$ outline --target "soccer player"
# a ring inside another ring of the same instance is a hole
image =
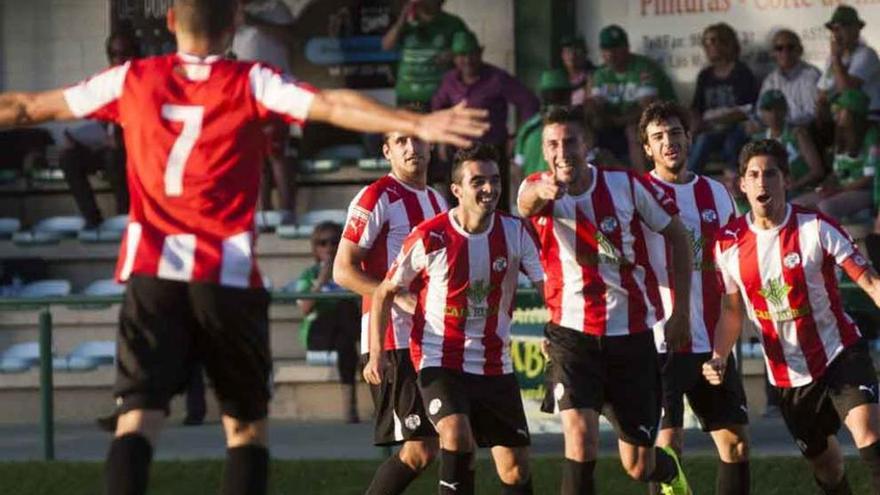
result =
[[[399,253],[405,239],[421,222],[447,210],[446,202],[438,192],[426,186],[427,170],[430,159],[430,145],[416,136],[396,132],[386,134],[383,149],[384,156],[391,162],[391,173],[361,190],[351,203],[342,241],[334,263],[334,277],[339,284],[363,296],[363,314],[361,322],[361,346],[364,364],[369,356],[369,321],[370,297]],[[414,295],[402,291],[392,309],[392,316],[383,336],[385,378],[379,386],[371,386],[376,413],[374,442],[381,446],[402,444],[400,451],[387,459],[378,470],[366,493],[380,495],[400,494],[434,460],[438,450],[437,435],[426,414],[416,381],[416,374],[409,356],[409,336],[413,325]]]
[[[474,493],[474,452],[477,447],[490,447],[505,494],[532,494],[532,487],[528,461],[529,434],[518,385],[513,370],[509,348],[511,318],[519,272],[523,271],[538,289],[542,288],[543,275],[534,239],[522,220],[496,211],[501,189],[501,181],[495,151],[484,145],[458,151],[453,164],[451,189],[460,205],[419,225],[405,241],[402,251],[374,293],[370,316],[370,357],[363,374],[369,383],[379,384],[383,377],[381,340],[394,298],[405,290],[417,295],[410,342],[412,362],[418,374],[418,384],[431,422],[438,432],[441,448],[439,494],[469,495]]]
[[[712,243],[719,229],[735,217],[734,202],[722,183],[689,171],[686,165],[691,142],[687,113],[676,104],[669,102],[658,102],[648,106],[640,118],[639,131],[644,150],[654,167],[648,176],[649,180],[675,202],[682,222],[687,230],[693,253],[690,299],[690,338],[688,344],[669,356],[664,333],[665,317],[654,325],[654,335],[661,363],[669,363],[661,369],[663,397],[663,414],[657,445],[672,448],[680,457],[683,449],[683,398],[685,394],[704,431],[709,432],[716,445],[720,458],[715,493],[721,495],[749,494],[748,438],[745,426],[748,422],[745,394],[739,373],[727,373],[722,387],[712,387],[702,378],[702,365],[711,358],[712,340],[721,309],[721,290],[713,258]],[[674,301],[678,294],[669,277],[669,264],[676,252],[670,249],[661,235],[644,228],[650,261],[658,280],[664,315],[671,315]],[[731,354],[727,365],[734,369],[734,358]]]
[[[521,186],[518,201],[519,211],[531,220],[538,233],[542,262],[546,274],[545,299],[552,318],[545,331],[548,344],[547,394],[542,408],[546,412],[560,412],[565,442],[562,495],[595,494],[593,475],[597,456],[599,414],[604,412],[618,433],[621,462],[628,475],[639,481],[662,483],[663,493],[686,494],[691,492],[672,450],[653,448],[660,418],[660,381],[657,354],[650,329],[661,316],[647,296],[646,289],[656,284],[651,270],[645,270],[647,253],[641,222],[667,240],[676,254],[671,267],[674,283],[684,297],[677,298],[665,328],[667,341],[674,350],[687,341],[691,266],[690,244],[673,202],[643,178],[624,170],[600,169],[586,162],[582,117],[578,112],[559,108],[546,114],[543,133],[543,150],[551,171],[530,175]]]
[[[461,108],[426,116],[390,109],[346,90],[319,92],[259,63],[222,60],[233,33],[238,2],[234,0],[175,0],[167,15],[168,27],[175,34],[179,53],[126,62],[72,87],[37,93],[0,93],[0,126],[79,118],[102,119],[122,125],[128,157],[128,180],[131,197],[130,222],[120,250],[117,277],[128,284],[120,314],[116,390],[121,413],[107,459],[105,477],[107,494],[144,494],[154,446],[168,411],[169,399],[186,384],[192,364],[202,361],[213,383],[221,407],[228,448],[221,494],[266,494],[267,486],[266,414],[270,395],[272,362],[268,342],[268,298],[254,260],[254,213],[266,145],[261,126],[277,116],[289,123],[317,120],[368,132],[407,132],[425,139],[467,145],[468,137],[484,131],[483,112]]]
[[[751,321],[760,329],[768,375],[772,383],[781,389],[781,412],[789,431],[812,468],[817,483],[826,494],[850,494],[840,447],[835,435],[843,422],[849,429],[861,457],[871,472],[873,493],[880,494],[880,418],[877,377],[867,346],[854,322],[843,310],[835,270],[838,266],[880,306],[880,279],[849,237],[836,222],[821,214],[786,202],[786,190],[790,179],[786,148],[775,140],[762,140],[746,144],[739,157],[740,186],[751,206],[751,213],[738,218],[723,227],[715,242],[715,258],[721,273],[725,292],[720,320],[715,335],[712,358],[702,366],[704,375],[714,386],[723,383],[730,372],[728,356],[741,331],[743,307]]]

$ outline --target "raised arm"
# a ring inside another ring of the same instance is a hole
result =
[[[12,92],[0,94],[0,127],[13,126],[26,126],[48,121],[67,120],[75,118],[65,99],[61,88],[49,91],[34,93],[20,93]]]
[[[370,133],[399,132],[417,136],[426,141],[447,143],[462,147],[468,147],[471,143],[471,139],[482,135],[489,127],[486,119],[488,114],[486,110],[467,108],[463,102],[451,108],[427,114],[420,114],[400,109],[390,108],[355,91],[343,89],[321,91],[316,94],[308,112],[308,119],[326,122],[343,128]]]
[[[517,206],[520,213],[523,217],[535,216],[543,210],[549,202],[560,197],[565,193],[565,189],[563,185],[555,181],[549,174],[545,174],[540,181],[527,181],[522,184],[517,200]]]

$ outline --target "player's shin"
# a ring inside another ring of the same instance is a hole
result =
[[[440,477],[438,494],[443,495],[474,495],[474,471],[472,466],[474,457],[474,452],[466,452],[452,451],[441,449]]]
[[[594,473],[596,465],[596,461],[580,462],[565,458],[563,466],[561,495],[591,495],[595,493]]]
[[[715,493],[718,495],[748,495],[750,492],[750,467],[748,461],[733,463],[728,463],[723,461],[719,461],[718,471],[716,479],[716,488]]]
[[[859,454],[862,460],[868,468],[871,475],[873,489],[875,493],[880,493],[880,440],[865,447],[859,449]]]
[[[227,449],[227,456],[221,484],[221,495],[266,495],[268,482],[268,467],[269,453],[266,447],[258,445],[243,445]]]
[[[394,495],[401,494],[420,473],[400,460],[399,455],[395,454],[387,459],[377,470],[370,485],[364,495]]]
[[[146,493],[147,483],[149,475],[149,467],[152,459],[153,451],[152,447],[145,437],[136,433],[129,433],[114,439],[110,446],[105,466],[105,494],[110,495],[142,495]]]

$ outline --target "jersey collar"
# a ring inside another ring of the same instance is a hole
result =
[[[224,57],[221,55],[210,55],[203,57],[183,52],[177,52],[177,56],[186,63],[211,64],[219,60]]]

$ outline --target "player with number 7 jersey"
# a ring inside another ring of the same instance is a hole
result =
[[[384,106],[351,90],[318,91],[260,63],[227,60],[222,57],[232,35],[239,4],[237,0],[175,0],[167,12],[167,23],[176,38],[179,53],[126,62],[72,87],[33,93],[0,93],[0,127],[89,117],[121,124],[127,151],[128,185],[131,199],[130,222],[122,245],[117,274],[127,285],[119,317],[115,388],[119,418],[114,440],[110,444],[105,472],[105,493],[145,493],[152,454],[172,397],[187,383],[195,363],[203,364],[218,399],[227,438],[226,464],[220,492],[231,495],[262,495],[268,492],[267,416],[272,384],[272,360],[269,345],[268,293],[264,290],[254,259],[254,217],[262,164],[267,148],[261,126],[267,121],[280,119],[292,124],[314,119],[360,132],[405,132],[427,141],[464,146],[487,130],[486,112],[458,106],[450,110],[423,115]]]

